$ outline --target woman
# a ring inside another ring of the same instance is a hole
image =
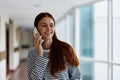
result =
[[[56,35],[55,32],[55,21],[53,17],[50,13],[45,12],[38,14],[35,19],[34,24],[34,25],[37,29],[39,33],[34,36],[34,47],[29,50],[27,61],[28,71],[28,76],[29,80],[80,80],[80,74],[78,66],[79,66],[79,61],[73,49],[70,45],[65,42],[59,40]]]

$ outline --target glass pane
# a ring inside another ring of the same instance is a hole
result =
[[[118,66],[114,65],[113,68],[113,80],[120,80],[120,66]]]
[[[120,2],[120,0],[113,0],[113,17],[114,15],[113,20],[113,61],[117,63],[120,63],[120,48],[119,50],[120,46],[120,5],[118,5]]]
[[[80,56],[89,57],[90,57],[90,58],[94,56],[93,49],[93,17],[92,19],[93,13],[93,5],[88,5],[86,6],[80,7],[80,34],[79,32],[80,36]]]
[[[88,57],[93,58],[100,60],[107,60],[108,48],[108,23],[107,25],[108,19],[108,10],[107,10],[108,8],[107,3],[108,5],[107,1],[103,1],[99,2],[89,5],[81,7],[80,8],[80,56]]]
[[[101,63],[99,63],[95,62],[97,63],[90,62],[86,62],[82,61],[81,62],[80,70],[82,75],[82,80],[107,80],[107,67],[108,69],[107,64]],[[103,73],[103,71],[104,71],[104,72]]]
[[[75,35],[74,37],[75,33],[75,31],[74,24],[75,26],[74,21],[74,13],[72,12],[68,15],[67,20],[67,42],[70,43],[73,48],[75,47],[75,42],[74,44],[75,40]]]
[[[94,66],[94,80],[107,80],[107,71],[108,65],[104,63],[95,63]]]
[[[113,16],[116,17],[120,17],[120,0],[113,0]]]
[[[94,4],[94,10],[95,8],[94,13],[94,17],[99,17],[100,18],[107,17],[108,13],[107,14],[108,8],[107,9],[108,5],[106,4],[108,4],[107,0],[105,1],[101,1]]]
[[[108,50],[107,52],[108,46],[108,41],[107,43],[108,39],[107,34],[108,36],[107,24],[106,23],[108,22],[100,22],[96,20],[94,24],[95,28],[94,26],[94,51],[95,55],[94,53],[94,58],[100,60],[106,60],[107,62],[107,59],[108,55],[107,57]]]
[[[66,19],[65,18],[63,19],[58,23],[56,25],[56,33],[59,39],[65,41],[66,41]]]
[[[94,58],[100,60],[106,60],[107,62],[107,59],[108,55],[107,57],[108,51],[107,53],[108,49],[108,26],[107,21],[108,23],[107,15],[108,11],[107,13],[108,9],[107,11],[108,7],[107,6],[107,1],[100,1],[102,2],[95,3],[94,6]]]
[[[120,63],[120,19],[114,19],[113,26],[113,61],[117,63]]]
[[[82,80],[95,80],[93,79],[94,71],[94,63],[90,62],[87,62],[81,61],[80,71],[81,71]]]

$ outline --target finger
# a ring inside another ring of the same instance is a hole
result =
[[[36,46],[39,46],[40,41],[39,37],[36,37],[36,41],[35,42]]]
[[[41,45],[42,44],[44,40],[41,38],[40,41]]]
[[[41,44],[45,41],[42,39],[41,42]]]
[[[42,39],[42,35],[37,35],[38,39],[36,40],[40,40],[40,43]]]
[[[39,36],[42,40],[42,35],[40,35]]]
[[[40,44],[40,40],[39,39],[36,43],[36,45],[38,48]]]

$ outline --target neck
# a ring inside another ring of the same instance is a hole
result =
[[[54,40],[51,39],[49,40],[44,40],[44,42],[42,44],[43,49],[50,49],[51,45],[52,45],[52,41]]]

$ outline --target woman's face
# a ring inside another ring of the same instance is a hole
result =
[[[54,35],[55,27],[53,19],[49,17],[45,17],[39,21],[38,25],[38,29],[40,33],[41,34],[43,39],[45,40],[52,39],[53,35]]]

